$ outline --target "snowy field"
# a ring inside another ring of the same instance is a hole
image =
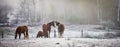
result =
[[[0,47],[120,47],[120,38],[115,36],[118,36],[116,35],[120,30],[114,30],[110,29],[109,32],[108,30],[98,29],[94,29],[97,27],[101,27],[103,26],[95,25],[83,25],[75,26],[77,25],[72,25],[70,26],[65,26],[66,30],[65,28],[65,31],[63,35],[63,38],[58,38],[58,35],[57,36],[56,38],[54,38],[54,34],[53,30],[55,29],[57,31],[55,27],[54,29],[52,26],[51,35],[50,33],[51,37],[49,38],[36,38],[36,36],[38,32],[39,31],[41,30],[41,26],[31,27],[29,27],[29,36],[30,38],[26,40],[27,39],[23,39],[23,35],[22,33],[21,39],[16,39],[15,41],[14,36],[14,34],[16,27],[10,27],[0,28],[1,31],[4,31],[4,38],[1,38],[1,35],[0,38]],[[81,32],[83,31],[83,35],[80,34],[82,34]],[[108,36],[107,32],[108,33],[110,34]],[[59,34],[57,33],[56,31],[56,34]]]
[[[1,40],[0,47],[120,47],[119,43],[120,45],[120,39],[97,39],[83,38],[36,38],[38,39],[34,38],[32,39],[27,40],[21,39],[23,40],[17,39],[18,40],[10,39],[9,40],[7,39]]]

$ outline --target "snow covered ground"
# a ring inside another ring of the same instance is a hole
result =
[[[16,39],[18,40],[10,39],[1,39],[0,46],[1,47],[120,47],[119,43],[120,45],[120,39],[98,39],[84,38],[34,38],[32,39],[27,40],[21,39]]]
[[[109,33],[112,33],[112,35],[109,35],[105,36],[107,32],[108,33],[108,30],[103,30],[93,29],[96,27],[102,27],[98,25],[81,25],[79,26],[73,25],[69,26],[64,26],[66,27],[65,31],[63,35],[63,38],[58,38],[58,35],[55,39],[54,37],[54,33],[53,30],[57,28],[53,28],[52,26],[52,31],[50,35],[52,36],[49,38],[36,38],[36,36],[38,32],[39,31],[41,30],[41,26],[31,27],[29,27],[29,36],[30,38],[26,40],[27,39],[23,39],[23,35],[22,34],[21,39],[16,39],[15,41],[14,36],[14,34],[16,27],[10,27],[4,28],[0,28],[1,32],[3,29],[4,33],[4,38],[1,38],[1,35],[0,38],[0,47],[120,47],[120,38],[118,37],[113,38],[109,38],[109,39],[106,37],[111,36],[115,37],[113,36],[120,30],[110,30]],[[82,38],[81,32],[83,29],[83,36]],[[58,34],[57,31],[56,33]]]

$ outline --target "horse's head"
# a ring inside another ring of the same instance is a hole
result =
[[[52,21],[47,24],[54,27],[55,27],[55,21]]]
[[[55,22],[58,27],[60,23],[61,22],[56,21]]]

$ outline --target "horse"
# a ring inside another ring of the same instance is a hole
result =
[[[16,29],[15,34],[15,38],[16,40],[18,33],[19,35],[19,40],[21,36],[21,33],[25,34],[24,35],[24,40],[25,38],[28,39],[29,38],[28,29],[28,27],[26,26],[18,26]]]
[[[36,38],[41,37],[42,39],[43,36],[47,38],[48,38],[48,28],[47,24],[43,24],[42,27],[43,32],[41,31],[39,31]]]
[[[51,22],[47,24],[43,24],[42,27],[43,32],[41,31],[39,31],[36,38],[40,37],[44,37],[43,36],[47,38],[49,37],[48,33],[51,29],[52,22]]]
[[[50,38],[51,26],[55,27],[54,23],[55,25],[55,21],[53,21],[48,23],[47,24],[47,30],[49,33],[48,37],[49,36]]]
[[[59,38],[64,37],[61,35],[63,35],[65,27],[64,24],[59,23],[61,22],[55,21],[56,25],[57,27],[58,25],[58,32]]]

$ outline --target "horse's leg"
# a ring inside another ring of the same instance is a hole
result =
[[[46,37],[48,38],[49,36],[47,32],[46,36],[47,35]]]
[[[45,33],[44,38],[47,38],[47,35]]]
[[[54,38],[56,38],[56,31],[54,29]]]
[[[46,38],[50,37],[48,36],[47,34]]]
[[[24,31],[24,40],[26,37],[26,35]]]
[[[40,36],[41,39],[43,36]]]
[[[21,38],[21,33],[19,33],[19,39],[21,39],[20,36]]]
[[[61,35],[61,32],[58,28],[58,36],[60,39]]]
[[[50,37],[49,36],[48,33],[45,33],[44,36],[46,38]]]
[[[60,39],[60,32],[58,30],[58,36]]]
[[[63,31],[59,31],[59,38],[60,38],[64,37],[61,35],[63,35]]]
[[[60,33],[60,38],[62,38],[62,33]]]
[[[15,35],[15,40],[17,37],[17,32]]]
[[[50,39],[50,29],[48,32],[48,36]]]
[[[37,34],[36,38],[40,37],[39,36],[39,34]]]
[[[41,33],[39,37],[42,38],[44,36],[43,33],[42,31],[42,35]]]

